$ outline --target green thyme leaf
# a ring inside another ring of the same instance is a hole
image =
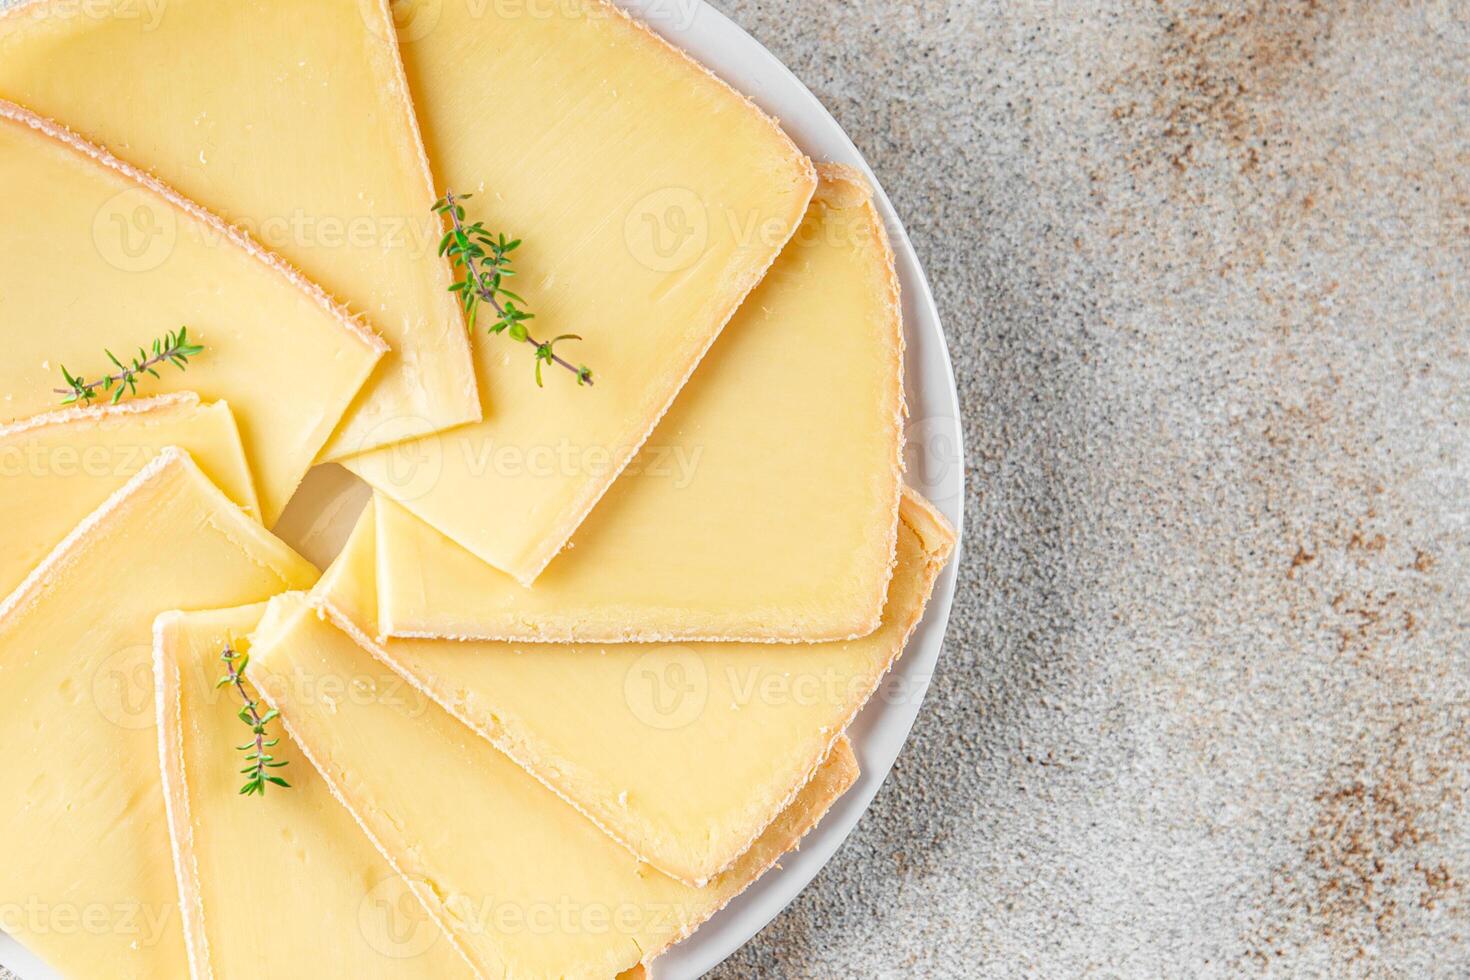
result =
[[[448,288],[459,297],[466,314],[469,329],[473,332],[479,322],[479,310],[482,305],[490,307],[496,315],[496,321],[487,327],[488,334],[508,333],[513,340],[534,344],[533,358],[536,384],[543,386],[542,367],[546,364],[557,365],[573,373],[579,386],[592,384],[592,372],[584,366],[576,366],[556,354],[555,345],[564,341],[582,339],[573,335],[564,335],[544,344],[533,337],[523,323],[535,317],[523,309],[525,301],[517,294],[504,288],[503,281],[517,274],[509,255],[521,246],[522,239],[509,239],[502,233],[492,236],[480,221],[466,225],[466,213],[461,203],[473,196],[448,192],[431,207],[434,213],[450,217],[450,227],[441,239],[439,254],[449,258],[453,267],[463,277]]]

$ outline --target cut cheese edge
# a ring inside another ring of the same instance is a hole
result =
[[[225,646],[248,656],[249,638],[267,607],[263,604],[226,610],[162,614],[154,624],[154,658],[164,782],[191,965],[195,980],[260,975],[280,980],[387,976],[447,980],[475,976],[291,740],[271,725],[271,735],[281,741],[268,751],[286,766],[275,771],[292,784],[288,791],[272,787],[261,800],[241,800],[238,745],[249,738],[237,715],[241,703],[237,691],[216,689]],[[247,680],[246,692],[259,699]]]
[[[379,622],[387,636],[550,642],[755,641],[811,642],[863,636],[878,628],[893,564],[901,488],[904,400],[902,386],[903,334],[893,256],[868,186],[856,171],[826,165],[818,194],[795,238],[717,342],[638,457],[529,591],[399,506],[383,506],[379,521]],[[458,502],[467,509],[485,499],[465,493]],[[793,365],[820,365],[820,380]]]
[[[374,639],[372,618],[375,567],[373,511],[367,511],[343,553],[320,582],[313,596],[338,626],[381,661],[524,767],[638,857],[686,883],[700,884],[735,864],[807,780],[901,655],[953,546],[955,534],[941,515],[915,494],[904,497],[896,568],[881,628],[863,639],[807,645],[736,644],[542,645]]]
[[[639,862],[489,744],[431,703],[421,714],[385,695],[401,681],[348,636],[320,618],[304,594],[276,598],[254,637],[249,676],[282,716],[287,730],[397,868],[434,919],[445,927],[479,973],[486,976],[609,977],[647,962],[690,933],[753,882],[804,836],[856,779],[856,761],[845,741],[770,829],[731,870],[701,890],[674,880]],[[323,697],[313,692],[345,686],[353,697]]]
[[[267,526],[275,521],[386,348],[323,293],[213,217],[155,181],[58,128],[8,103],[0,103],[0,198],[7,218],[0,226],[0,320],[8,353],[0,372],[0,424],[56,410],[63,367],[92,381],[115,369],[104,352],[112,348],[122,359],[166,332],[187,326],[191,340],[206,347],[183,371],[163,364],[157,377],[140,379],[148,393],[194,391],[207,400],[230,403],[255,477],[261,514]],[[0,77],[9,69],[0,53]]]
[[[330,606],[332,611],[352,624],[350,632],[370,649],[379,650],[386,641],[378,624],[378,539],[377,526],[380,513],[390,504],[375,492],[353,527],[342,549],[327,568],[312,591],[313,602],[321,607]]]
[[[169,445],[184,449],[219,488],[248,514],[259,519],[259,506],[235,421],[226,402],[205,405],[191,392],[96,407],[67,409],[0,427],[0,525],[6,528],[4,549],[0,553],[0,597],[9,594],[72,529]]]
[[[309,586],[318,573],[232,504],[181,450],[166,449],[78,527],[0,607],[0,741],[12,761],[0,770],[0,893],[29,902],[23,914],[7,918],[3,927],[63,975],[146,980],[187,975],[187,967],[159,772],[151,669],[151,627],[156,614],[168,608],[206,608],[259,602],[284,590]]]
[[[538,340],[574,333],[556,352],[594,370],[594,386],[579,386],[573,373],[548,365],[543,389],[536,385],[531,348],[487,331],[488,318],[475,331],[476,360],[485,398],[483,423],[348,461],[353,471],[483,560],[527,584],[538,577],[640,448],[717,335],[798,227],[815,188],[814,168],[776,124],[732,89],[608,2],[577,0],[559,4],[554,17],[532,5],[483,4],[474,0],[406,0],[398,4],[407,72],[439,185],[475,195],[467,204],[468,218],[520,238],[514,286],[536,318],[527,324]],[[498,122],[486,128],[483,107],[494,104]],[[506,140],[504,133],[533,134],[528,139]]]
[[[386,0],[236,0],[171,0],[157,7],[128,0],[30,0],[0,14],[0,95],[65,124],[160,179],[265,244],[372,324],[394,348],[325,449],[326,457],[368,449],[480,418],[472,360],[448,265],[436,253],[442,226],[430,209],[436,197],[408,95]],[[142,217],[130,200],[116,204],[96,233],[132,267],[145,267],[165,251],[170,225]],[[55,190],[34,202],[52,217],[43,223],[15,222],[23,227],[57,227]],[[317,423],[325,410],[293,404],[298,426]],[[126,343],[127,333],[113,316],[95,316],[113,329],[112,343]],[[98,303],[112,300],[113,292],[84,277]],[[285,365],[283,349],[262,343],[266,352]]]

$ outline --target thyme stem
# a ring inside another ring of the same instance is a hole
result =
[[[463,269],[465,278],[451,289],[460,294],[473,329],[480,303],[485,303],[496,312],[497,322],[489,328],[492,333],[509,332],[513,339],[531,344],[535,349],[537,386],[543,385],[542,364],[551,364],[561,367],[575,375],[579,385],[593,385],[592,371],[585,365],[575,365],[555,352],[555,345],[564,340],[580,340],[580,336],[567,334],[542,343],[531,335],[524,322],[535,317],[515,305],[521,298],[503,287],[503,278],[514,275],[509,254],[520,244],[519,240],[507,241],[503,235],[494,240],[486,233],[481,222],[466,226],[463,204],[471,195],[457,195],[450,189],[435,206],[434,211],[449,216],[453,228],[441,242],[440,254],[447,254],[458,268]]]
[[[118,368],[118,372],[88,383],[83,376],[73,376],[63,364],[60,368],[67,387],[54,389],[55,393],[65,395],[64,404],[89,403],[98,396],[99,390],[112,393],[111,402],[116,405],[126,394],[136,394],[139,377],[144,375],[159,378],[157,367],[168,362],[182,371],[187,369],[189,359],[203,351],[204,346],[189,343],[187,335],[187,327],[181,327],[176,333],[171,332],[153,341],[151,355],[147,349],[140,347],[136,356],[126,366],[109,348],[104,351],[109,360]]]
[[[266,751],[279,744],[279,739],[266,739],[266,726],[280,716],[276,710],[270,710],[263,714],[259,711],[259,703],[251,697],[244,685],[244,670],[249,660],[248,655],[240,655],[227,643],[221,658],[226,665],[226,676],[220,679],[216,687],[234,686],[244,704],[237,717],[251,728],[253,737],[251,742],[237,748],[250,753],[245,757],[251,764],[239,771],[248,777],[240,791],[241,795],[264,795],[266,785],[271,784],[290,789],[290,784],[282,778],[271,774],[268,770],[285,767],[289,763],[277,760]]]

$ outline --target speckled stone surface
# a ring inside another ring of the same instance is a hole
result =
[[[901,761],[860,828],[812,887],[715,977],[1204,977],[1241,975],[1459,977],[1470,975],[1470,582],[1470,5],[1458,0],[1355,2],[1340,0],[717,0],[804,79],[851,133],[893,195],[937,290],[959,373],[970,455],[967,559],[942,670]]]
[[[937,291],[958,370],[970,455],[967,558],[942,670],[899,765],[859,829],[811,889],[717,977],[1200,977],[1245,975],[1459,977],[1470,975],[1470,650],[1470,4],[1333,0],[951,0],[823,2],[721,0],[719,4],[795,70],[847,127],[892,194]]]

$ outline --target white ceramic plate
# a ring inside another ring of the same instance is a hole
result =
[[[848,837],[876,795],[908,737],[939,658],[954,596],[959,551],[940,579],[926,615],[900,663],[852,729],[863,776],[800,848],[691,938],[657,961],[657,980],[691,980],[708,972],[762,930],[805,888]],[[960,528],[963,514],[964,474],[961,417],[951,362],[931,290],[909,240],[887,196],[879,189],[878,204],[892,238],[903,288],[907,345],[908,449],[909,483],[929,498]],[[623,5],[773,114],[812,159],[852,164],[878,183],[852,141],[809,90],[761,44],[702,0],[621,0]],[[311,560],[325,566],[340,548],[367,499],[366,488],[337,466],[314,470],[276,530]],[[0,961],[28,980],[54,980],[55,974],[8,937],[0,934]]]
[[[892,239],[903,289],[907,346],[906,377],[909,411],[908,482],[934,502],[959,529],[962,525],[964,493],[963,437],[957,389],[940,318],[927,279],[893,206],[850,138],[803,83],[761,44],[703,0],[625,0],[623,5],[782,121],[784,128],[812,159],[845,163],[860,168],[878,188],[877,202]],[[954,598],[960,549],[940,579],[927,613],[896,669],[851,730],[862,769],[861,779],[795,853],[688,940],[655,963],[656,980],[691,980],[714,968],[768,925],[812,880],[852,832],[880,789],[907,739],[936,667]]]

